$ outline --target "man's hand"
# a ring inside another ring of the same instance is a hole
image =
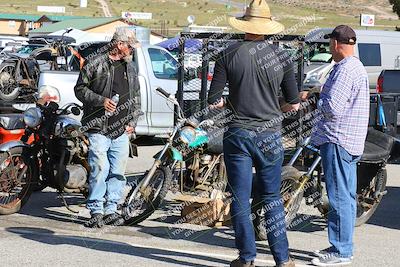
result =
[[[104,101],[104,107],[106,111],[111,112],[115,112],[116,110],[116,105],[111,99],[107,98]]]
[[[217,103],[210,105],[210,107],[211,109],[222,108],[225,106],[225,102],[223,98],[221,96],[221,98],[218,103]]]
[[[131,134],[135,133],[135,128],[131,126],[126,126],[126,132],[127,134]]]
[[[299,93],[299,97],[301,101],[307,101],[308,97],[309,97],[310,93],[309,91],[303,91]]]

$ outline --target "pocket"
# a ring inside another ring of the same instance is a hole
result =
[[[283,146],[281,141],[281,137],[279,132],[276,132],[272,133],[266,133],[259,135],[254,138],[254,142],[257,150],[264,156],[264,158],[271,162],[274,162],[281,159],[283,156]]]

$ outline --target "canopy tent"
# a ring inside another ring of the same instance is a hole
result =
[[[157,45],[162,47],[170,51],[177,50],[178,50],[180,45],[184,40],[185,42],[185,52],[190,53],[194,53],[200,51],[202,47],[202,43],[201,40],[197,39],[189,39],[183,40],[185,39],[178,36],[173,38],[172,38],[157,44]]]

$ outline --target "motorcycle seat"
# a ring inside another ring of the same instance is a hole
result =
[[[22,114],[0,114],[0,127],[6,130],[24,129],[25,128],[25,124],[23,120],[24,115]]]
[[[370,128],[368,131],[363,154],[360,161],[367,162],[383,162],[387,161],[390,156],[394,141],[393,137],[380,131]]]

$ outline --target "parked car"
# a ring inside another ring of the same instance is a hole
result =
[[[378,77],[382,70],[387,69],[395,69],[400,67],[400,32],[363,30],[355,30],[357,37],[357,43],[355,46],[355,56],[359,58],[364,65],[368,74],[371,92],[375,92]],[[335,63],[329,55],[329,40],[323,38],[324,34],[331,33],[333,29],[329,28],[322,28],[309,32],[306,36],[305,40],[309,51],[308,61],[305,66],[305,72],[304,87],[309,88],[323,85],[327,78]]]

